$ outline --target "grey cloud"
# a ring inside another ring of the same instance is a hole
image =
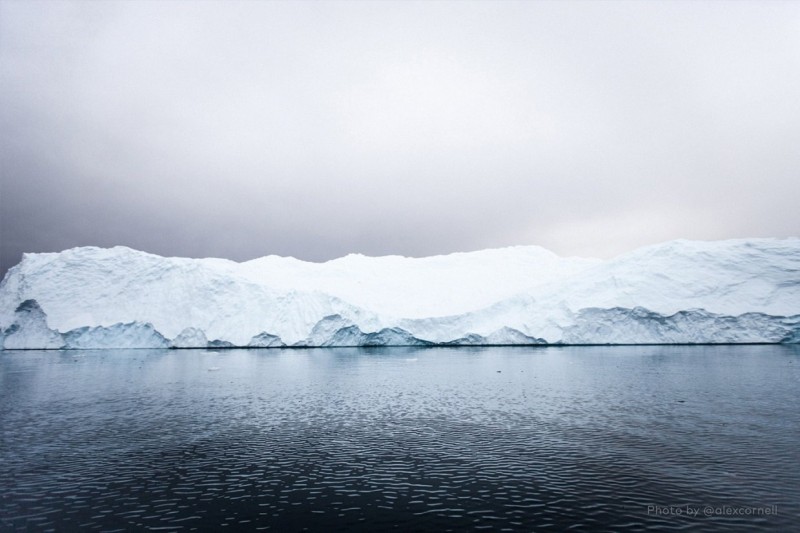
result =
[[[23,251],[55,251],[78,245],[126,245],[166,255],[221,256],[239,260],[273,253],[320,261],[348,253],[421,255],[516,244],[541,244],[564,254],[609,256],[643,244],[669,239],[796,235],[800,220],[795,204],[800,184],[800,6],[793,3],[489,3],[250,3],[87,3],[0,2],[0,115],[3,171],[0,186],[0,270],[12,266]]]

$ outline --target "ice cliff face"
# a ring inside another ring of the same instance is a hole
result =
[[[4,330],[3,345],[5,349],[59,349],[65,347],[64,337],[48,327],[46,316],[35,300],[25,300],[18,305],[15,310],[15,322]]]
[[[208,347],[208,341],[203,331],[197,328],[191,327],[187,327],[170,343],[170,347],[175,348],[204,348]]]
[[[115,324],[111,326],[96,326],[92,327],[86,326],[68,331],[63,336],[67,349],[97,349],[120,348],[165,348],[170,346],[170,342],[149,323],[135,322],[124,324]]]
[[[537,246],[519,247],[423,258],[349,256],[319,264],[272,256],[241,263],[218,259],[165,258],[125,248],[76,248],[59,253],[26,254],[0,284],[0,344],[4,349],[154,347],[196,348],[316,346],[579,344],[797,342],[800,338],[800,238],[714,241],[677,241],[646,247],[610,260],[563,258]]]

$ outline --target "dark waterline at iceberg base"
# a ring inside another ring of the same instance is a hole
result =
[[[731,346],[398,348],[277,350],[0,351],[0,530],[9,531],[165,530],[170,531],[272,530],[280,531],[385,530],[614,530],[790,531],[800,520],[800,411],[800,346]]]

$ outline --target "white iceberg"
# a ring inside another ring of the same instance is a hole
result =
[[[209,344],[207,339],[204,333],[201,329],[193,327],[187,327],[176,337],[170,342],[170,347],[175,348],[206,348]]]
[[[123,348],[165,348],[171,345],[151,324],[137,321],[124,324],[120,323],[109,326],[85,326],[71,330],[63,334],[67,349],[100,349]]]
[[[0,285],[0,343],[4,348],[211,347],[356,346],[459,344],[477,345],[797,342],[800,337],[800,238],[711,241],[677,241],[646,247],[610,260],[563,258],[535,245],[422,258],[348,256],[319,264],[272,256],[241,263],[220,259],[166,258],[125,248],[76,248],[59,253],[25,254],[21,263],[10,269]]]
[[[2,344],[5,349],[59,349],[65,347],[65,342],[63,336],[49,328],[45,314],[35,300],[28,299],[23,301],[17,306],[14,313],[15,321],[3,329],[3,335]]]
[[[247,345],[248,347],[265,348],[271,348],[284,347],[285,345],[278,336],[270,334],[266,332],[262,332],[253,337]]]

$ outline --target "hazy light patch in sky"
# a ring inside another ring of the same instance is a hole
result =
[[[797,235],[800,227],[800,53],[800,4],[788,2],[618,2],[440,2],[436,3],[176,2],[0,2],[0,130],[3,166],[0,193],[0,270],[15,264],[23,251],[56,251],[77,245],[125,245],[166,255],[219,256],[240,260],[273,253],[320,261],[349,253],[423,255],[520,244],[541,244],[561,254],[606,256],[667,239]]]

